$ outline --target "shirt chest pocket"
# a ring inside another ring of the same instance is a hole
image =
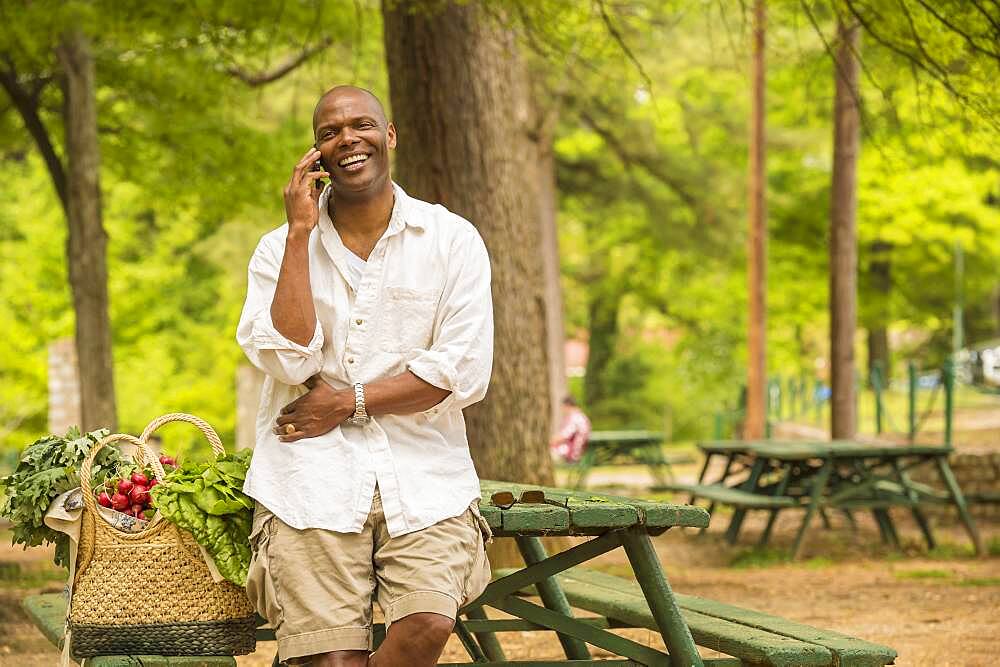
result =
[[[416,349],[426,349],[430,347],[440,291],[388,286],[386,290],[382,311],[380,315],[379,344],[384,351],[396,353],[406,353]]]

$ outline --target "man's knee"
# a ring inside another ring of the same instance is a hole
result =
[[[453,630],[454,620],[441,614],[426,612],[419,612],[407,616],[397,621],[390,626],[390,632],[397,631],[401,640],[407,644],[430,647],[443,647],[447,642]]]
[[[368,651],[343,650],[345,651],[335,651],[292,660],[287,663],[290,665],[300,665],[310,667],[365,667],[368,663]],[[295,660],[302,661],[297,663]]]

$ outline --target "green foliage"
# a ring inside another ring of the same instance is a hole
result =
[[[67,535],[55,531],[43,524],[44,516],[50,504],[57,496],[80,485],[80,467],[96,443],[109,432],[102,430],[82,435],[74,427],[62,437],[51,435],[38,440],[23,451],[14,473],[0,479],[0,516],[9,520],[13,525],[12,544],[22,544],[26,547],[55,543],[55,564],[66,568],[69,564],[69,539]],[[113,475],[122,461],[116,448],[106,446],[97,455],[91,470],[91,483],[93,487],[103,486],[105,480]]]
[[[193,412],[213,423],[226,443],[234,440],[234,374],[243,357],[232,339],[244,293],[247,260],[260,235],[282,223],[281,190],[291,167],[311,141],[310,114],[314,99],[333,83],[354,82],[388,98],[377,2],[148,2],[97,0],[59,3],[8,3],[0,7],[0,49],[25,85],[39,84],[40,117],[61,156],[62,136],[54,47],[66,26],[82,25],[94,42],[117,396],[122,430],[137,432],[153,417],[169,411]],[[551,0],[487,3],[521,34],[542,119],[534,129],[554,143],[559,193],[559,227],[567,334],[591,345],[587,379],[573,386],[598,428],[670,427],[677,440],[707,437],[718,409],[734,408],[745,373],[746,287],[745,252],[749,34],[745,3],[662,2],[585,3]],[[889,327],[906,341],[897,355],[943,356],[951,333],[952,255],[956,239],[965,250],[967,330],[973,339],[997,330],[990,306],[1000,257],[1000,134],[988,114],[997,101],[989,60],[909,0],[924,45],[944,68],[952,91],[906,56],[916,46],[904,13],[868,15],[876,34],[862,38],[864,122],[858,193],[860,324],[872,327],[882,302],[868,277],[875,242],[891,243],[892,291],[888,297]],[[834,14],[828,2],[769,2],[768,49],[768,367],[811,377],[827,357],[827,251],[833,71],[829,56]],[[6,343],[0,350],[0,449],[19,448],[46,432],[46,350],[51,341],[73,335],[74,323],[65,262],[66,223],[44,162],[9,102],[0,109],[0,326]],[[268,71],[328,35],[334,42],[287,76],[263,87],[249,87],[236,75]],[[947,13],[981,45],[986,23],[963,3],[951,1]],[[174,454],[206,447],[195,434],[167,427],[165,447]]]
[[[250,559],[249,539],[254,501],[243,493],[242,489],[253,450],[244,450],[206,462],[186,462],[166,476],[163,482],[154,487],[151,492],[156,509],[168,520],[191,533],[195,539],[211,556],[221,574],[230,581],[240,586],[245,585]]]
[[[385,93],[377,7],[370,2],[340,7],[317,1],[151,3],[110,2],[30,3],[19,9],[0,8],[5,24],[0,49],[25,85],[40,81],[40,115],[58,154],[62,152],[60,104],[53,49],[66,25],[81,24],[91,36],[96,63],[104,226],[108,233],[108,273],[120,428],[137,434],[153,416],[175,411],[192,412],[212,423],[226,443],[234,441],[234,373],[243,356],[233,340],[244,292],[248,259],[260,236],[283,222],[281,191],[292,167],[312,141],[310,111],[315,98],[335,83],[352,82]],[[47,430],[46,357],[50,342],[73,335],[74,321],[65,260],[66,224],[48,173],[17,113],[9,104],[0,109],[0,198],[0,325],[7,343],[0,352],[0,449],[21,447]],[[251,74],[269,71],[326,37],[333,41],[290,74],[264,87],[251,87],[232,72]],[[174,454],[207,447],[189,430],[165,428],[166,448]]]

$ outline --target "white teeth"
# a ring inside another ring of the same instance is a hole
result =
[[[356,154],[343,159],[337,163],[339,166],[344,167],[358,162],[362,162],[368,159],[368,156],[364,154]]]

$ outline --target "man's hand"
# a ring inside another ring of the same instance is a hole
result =
[[[276,422],[277,426],[274,431],[282,442],[293,442],[305,437],[315,437],[326,433],[338,426],[355,412],[354,390],[336,390],[318,376],[313,376],[304,384],[310,389],[307,393],[282,408],[281,413]],[[294,428],[290,432],[286,429],[289,424]]]
[[[287,219],[289,226],[289,232],[303,232],[307,235],[317,225],[319,216],[317,204],[321,190],[315,186],[317,180],[324,177],[329,178],[330,174],[325,171],[311,171],[311,167],[320,158],[321,152],[312,147],[303,157],[295,167],[290,180],[284,190],[284,199]]]

